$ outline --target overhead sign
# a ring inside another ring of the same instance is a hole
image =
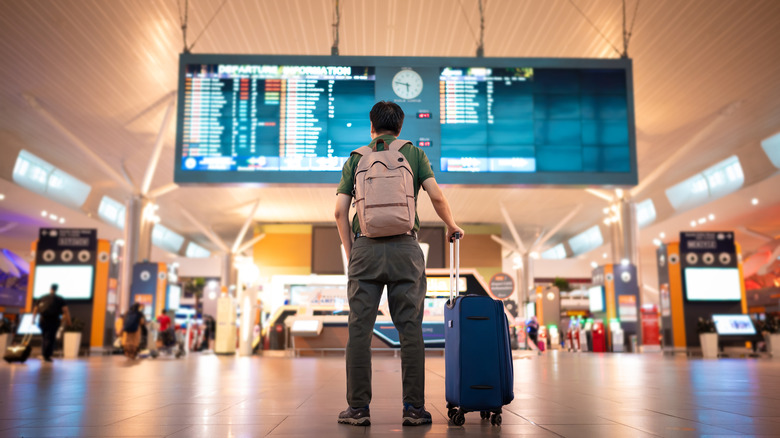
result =
[[[406,114],[401,137],[424,149],[440,183],[473,185],[508,184],[580,185],[637,183],[632,70],[631,59],[380,57],[181,54],[180,59],[176,149],[174,181],[180,183],[336,184],[351,151],[370,142],[369,110],[379,100],[397,102]]]
[[[514,281],[512,277],[504,273],[499,273],[492,276],[489,282],[489,288],[492,295],[498,299],[503,300],[509,298],[514,291]]]

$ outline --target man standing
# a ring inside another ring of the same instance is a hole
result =
[[[348,259],[349,338],[346,351],[347,395],[348,408],[339,414],[338,423],[367,426],[371,424],[369,406],[372,394],[371,377],[371,340],[383,287],[387,286],[390,313],[401,342],[403,401],[403,426],[431,424],[431,415],[424,407],[425,355],[422,328],[423,305],[427,286],[423,253],[416,239],[419,223],[416,211],[417,195],[421,186],[428,194],[435,210],[447,227],[448,237],[457,232],[462,236],[465,232],[454,222],[449,205],[437,183],[427,157],[421,149],[407,142],[399,151],[407,161],[413,174],[415,216],[413,229],[405,234],[374,238],[363,236],[357,215],[350,221],[348,216],[355,183],[355,171],[361,158],[361,154],[353,153],[344,165],[337,193],[335,216],[340,237]],[[404,118],[403,110],[395,103],[380,100],[370,112],[372,142],[368,146],[380,151],[387,148],[400,134]]]
[[[41,315],[39,325],[42,332],[42,353],[44,361],[48,362],[52,362],[51,357],[53,353],[56,341],[56,335],[61,323],[60,317],[62,314],[66,327],[71,324],[70,314],[65,301],[62,297],[56,294],[58,288],[58,284],[51,284],[50,293],[39,300],[33,311],[33,322],[37,313]]]

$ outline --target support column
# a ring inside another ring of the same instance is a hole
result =
[[[639,267],[639,249],[638,242],[639,230],[636,211],[636,203],[629,199],[623,197],[620,201],[622,243],[621,260],[625,259],[635,266]]]
[[[521,285],[523,292],[523,305],[529,303],[536,298],[531,296],[531,291],[534,291],[533,284],[534,280],[533,267],[533,260],[527,252],[522,257],[523,264],[522,279]]]
[[[222,256],[221,284],[221,286],[225,286],[230,294],[230,287],[236,285],[236,273],[234,268],[233,259],[233,255],[230,253],[223,253]],[[235,297],[238,297],[238,292],[231,294]]]
[[[130,304],[130,291],[132,279],[132,269],[134,264],[140,261],[151,259],[152,238],[151,239],[154,222],[144,217],[144,212],[151,205],[150,201],[139,195],[135,195],[126,202],[126,210],[124,234],[124,244],[121,268],[119,311],[122,313],[126,312]]]

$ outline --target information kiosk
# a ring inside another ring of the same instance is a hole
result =
[[[722,232],[680,232],[680,241],[660,246],[657,250],[657,256],[663,344],[666,349],[681,350],[700,347],[700,342],[696,327],[699,317],[709,319],[715,314],[747,314],[747,306],[739,246],[734,242],[734,232]]]
[[[55,228],[40,228],[39,239],[31,244],[36,257],[30,265],[30,277],[27,296],[26,311],[31,313],[34,301],[48,294],[52,284],[58,284],[58,294],[65,299],[72,318],[77,318],[85,324],[81,339],[82,346],[97,349],[110,346],[113,341],[113,315],[107,309],[110,262],[110,241],[97,238],[97,231],[93,229]]]

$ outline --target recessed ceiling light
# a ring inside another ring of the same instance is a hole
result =
[[[703,224],[707,222],[707,218],[701,217],[698,221],[699,224]]]
[[[659,235],[661,239],[665,238],[666,236],[664,232],[661,232]]]
[[[715,217],[715,215],[713,214],[709,214],[708,218],[710,221],[714,221]]]
[[[608,255],[607,253],[603,253],[603,257],[605,260],[608,256]]]
[[[0,201],[4,200],[5,199],[5,195],[1,193],[0,194]]]
[[[60,224],[64,224],[65,223],[65,219],[64,218],[60,218],[59,221]]]
[[[695,227],[696,225],[696,221],[691,221],[690,225],[692,226],[690,227]]]
[[[653,244],[657,246],[661,246],[662,242],[658,239],[656,238],[654,239],[653,240]]]
[[[608,207],[606,207],[603,209],[603,213],[605,214],[609,214],[610,210]]]
[[[758,198],[753,198],[751,202],[753,206],[754,205],[758,205],[759,201]]]
[[[603,222],[605,225],[609,226],[611,222],[610,218],[605,218]]]
[[[55,222],[58,218],[58,216],[54,214],[50,214],[49,217],[51,220],[55,220]]]
[[[42,211],[41,215],[42,217],[46,217],[48,215],[47,211],[43,210],[45,211]]]
[[[594,269],[598,267],[598,266],[597,262],[593,261],[591,263],[591,267]]]

